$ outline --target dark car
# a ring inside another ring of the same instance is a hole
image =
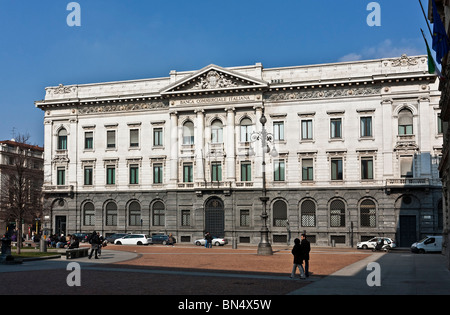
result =
[[[109,243],[114,244],[114,241],[119,238],[121,238],[131,233],[116,233],[108,236],[107,236],[105,240],[106,240],[108,244]]]
[[[78,240],[80,242],[84,243],[88,241],[88,238],[90,234],[88,233],[74,233],[71,235],[74,235]]]
[[[151,238],[151,244],[156,244],[171,245],[171,243],[169,241],[169,236],[167,235],[152,235]],[[173,242],[174,245],[176,243],[176,239],[173,237],[172,236]]]

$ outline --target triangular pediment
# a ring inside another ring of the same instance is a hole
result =
[[[210,65],[173,83],[160,91],[160,95],[176,95],[182,93],[199,93],[213,91],[222,91],[248,89],[258,89],[267,88],[268,86],[267,82],[245,75],[241,74],[236,71],[227,69],[214,65]]]

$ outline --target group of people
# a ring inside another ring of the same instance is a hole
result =
[[[301,234],[301,240],[297,238],[294,241],[294,246],[291,252],[294,257],[293,268],[291,273],[290,278],[294,279],[297,267],[299,270],[301,280],[309,276],[309,261],[310,243],[306,238],[306,234]],[[304,263],[304,269],[303,266],[303,261]]]
[[[106,246],[106,243],[103,237],[99,232],[93,231],[93,233],[88,237],[88,241],[91,246],[91,250],[89,255],[88,258],[91,259],[93,254],[94,254],[95,259],[99,259],[101,255],[101,251],[102,247]]]
[[[68,235],[67,238],[63,234],[57,235],[59,234],[51,234],[47,239],[47,243],[49,247],[58,248],[65,248],[66,246],[70,249],[77,248],[79,247],[79,242],[78,238],[74,235]]]

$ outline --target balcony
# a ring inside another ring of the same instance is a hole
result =
[[[386,182],[386,186],[387,188],[408,187],[421,187],[430,186],[430,179],[428,178],[396,178],[392,179],[387,179]]]

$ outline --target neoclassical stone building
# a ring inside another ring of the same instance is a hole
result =
[[[45,113],[45,186],[48,226],[55,232],[65,233],[99,231],[105,235],[116,232],[173,233],[179,242],[192,242],[206,231],[239,243],[259,244],[263,206],[260,198],[266,188],[269,242],[285,244],[305,231],[315,245],[355,246],[357,241],[380,235],[392,237],[402,246],[408,246],[423,235],[442,232],[442,196],[438,168],[442,147],[442,130],[436,77],[427,73],[427,56],[403,57],[397,58],[266,69],[260,64],[229,68],[211,65],[197,71],[171,71],[169,77],[129,81],[50,87],[46,88],[45,100],[35,102]],[[263,150],[260,134],[263,128],[260,119],[266,117],[265,129],[268,133],[268,148]],[[263,153],[265,162],[265,176],[263,176]]]

